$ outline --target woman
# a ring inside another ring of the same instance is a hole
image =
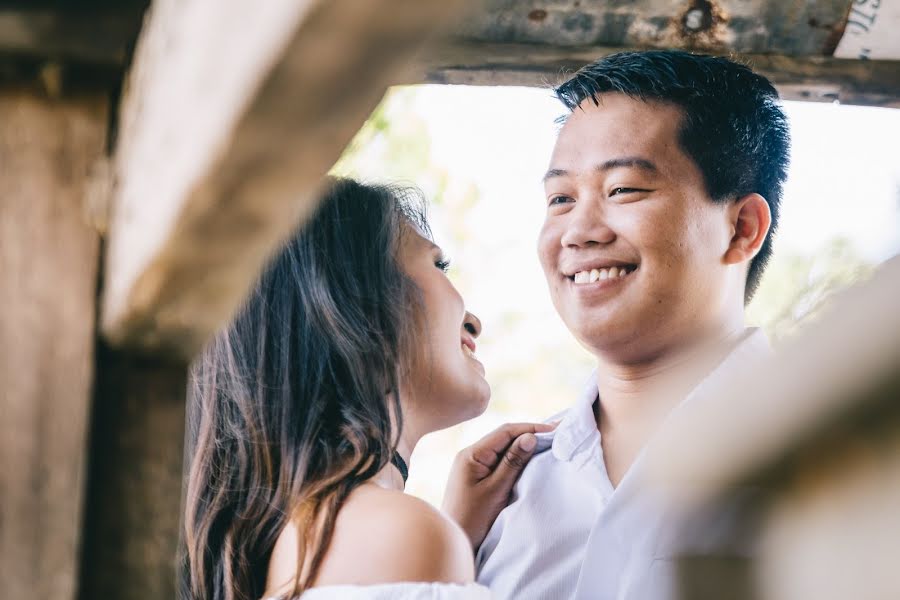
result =
[[[237,317],[211,342],[192,369],[191,461],[185,521],[186,561],[185,594],[196,599],[321,598],[482,598],[488,592],[474,584],[472,551],[504,502],[496,502],[479,516],[463,515],[469,538],[458,525],[425,503],[402,492],[410,455],[421,436],[474,417],[484,411],[491,392],[474,349],[482,326],[446,277],[447,261],[431,239],[421,203],[411,192],[337,180],[313,217],[273,260]],[[512,481],[478,476],[490,497],[504,501]],[[493,440],[498,450],[482,461],[486,474],[496,468],[504,447]],[[525,425],[502,433],[507,445],[517,434],[541,429]]]

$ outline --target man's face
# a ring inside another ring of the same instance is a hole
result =
[[[545,181],[546,218],[538,240],[539,255],[555,307],[576,338],[595,353],[613,353],[625,361],[642,361],[717,327],[729,301],[736,296],[722,260],[734,231],[725,204],[716,204],[708,197],[700,170],[678,145],[678,134],[683,115],[679,108],[666,104],[641,102],[620,94],[604,94],[598,107],[588,99],[569,116],[558,137]]]

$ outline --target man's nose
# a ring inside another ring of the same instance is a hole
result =
[[[615,240],[616,235],[613,229],[609,226],[603,206],[601,201],[591,199],[577,202],[575,207],[569,212],[569,217],[561,239],[561,246],[566,247],[585,247],[608,244]]]

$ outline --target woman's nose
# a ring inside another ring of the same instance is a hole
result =
[[[464,329],[476,339],[481,334],[482,328],[481,321],[473,314],[467,311],[464,320]]]

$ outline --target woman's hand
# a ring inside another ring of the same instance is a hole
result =
[[[443,510],[460,525],[469,538],[474,551],[478,549],[501,510],[507,506],[512,489],[519,476],[533,455],[537,441],[534,434],[553,430],[557,424],[516,423],[504,425],[458,453],[452,466],[443,501]]]

